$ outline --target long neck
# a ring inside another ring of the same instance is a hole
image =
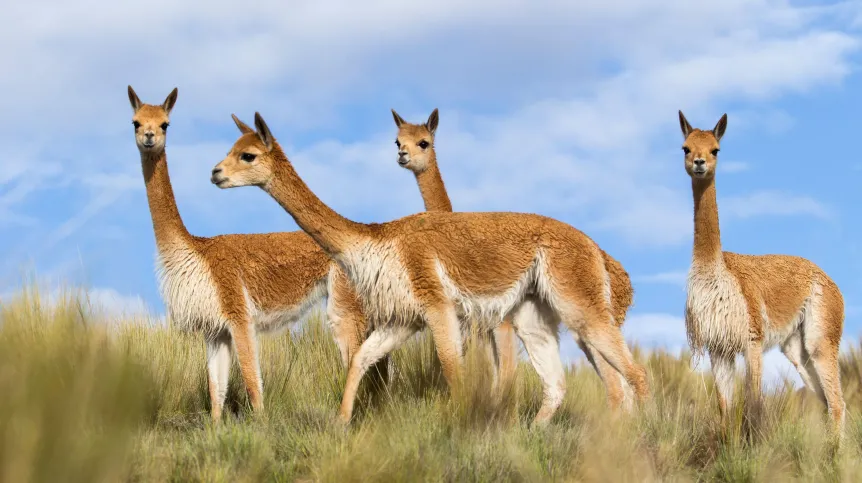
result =
[[[308,233],[328,255],[335,256],[344,252],[358,238],[369,232],[369,227],[344,218],[321,201],[297,174],[279,146],[271,151],[274,158],[274,176],[269,182],[261,187],[275,199],[294,219],[301,229]]]
[[[190,235],[183,223],[177,207],[168,172],[166,154],[163,149],[160,153],[153,154],[145,153],[141,154],[142,169],[144,177],[149,206],[154,229],[157,247],[161,250],[165,245],[178,241],[184,241],[190,239]]]
[[[714,178],[706,181],[692,180],[692,185],[694,200],[694,236],[693,261],[699,263],[707,263],[719,261],[721,257],[721,247],[718,212],[715,183]]]
[[[436,162],[436,153],[432,152],[429,159],[428,166],[425,170],[415,174],[416,178],[424,203],[426,211],[439,211],[452,212],[452,206]]]

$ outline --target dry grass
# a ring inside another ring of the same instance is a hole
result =
[[[526,362],[520,365],[516,384],[498,398],[493,394],[489,368],[475,352],[468,352],[465,382],[449,396],[428,336],[421,336],[393,355],[391,383],[379,398],[364,390],[353,424],[346,431],[334,423],[345,374],[328,330],[317,317],[293,333],[261,340],[266,413],[259,418],[250,414],[236,367],[233,371],[226,422],[215,428],[209,422],[202,339],[143,322],[107,323],[72,291],[47,307],[34,290],[25,290],[18,298],[0,302],[0,481],[338,481],[712,481],[855,481],[862,470],[862,390],[862,345],[848,352],[840,364],[849,408],[844,449],[835,456],[828,440],[820,403],[813,397],[785,388],[768,393],[760,418],[747,422],[738,402],[738,417],[726,441],[718,436],[710,377],[689,370],[689,360],[658,352],[637,355],[649,368],[654,398],[633,416],[615,416],[605,409],[604,390],[592,369],[577,365],[568,370],[568,394],[557,416],[546,429],[530,429],[528,423],[540,406],[540,381]]]

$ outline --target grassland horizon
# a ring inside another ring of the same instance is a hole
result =
[[[234,361],[224,423],[210,423],[203,338],[143,318],[113,319],[87,300],[85,291],[68,287],[47,298],[33,285],[23,284],[19,292],[0,302],[0,481],[619,481],[853,481],[862,469],[862,378],[862,347],[857,340],[841,356],[841,375],[848,410],[844,444],[836,454],[828,436],[822,405],[812,392],[795,390],[789,382],[768,389],[760,416],[749,419],[739,398],[735,402],[735,421],[726,440],[721,437],[710,374],[692,371],[690,355],[634,348],[637,359],[647,367],[653,394],[650,401],[631,415],[617,415],[607,409],[603,386],[592,368],[576,362],[567,368],[567,395],[558,413],[546,429],[529,427],[541,401],[541,383],[529,363],[521,361],[514,386],[495,397],[486,360],[469,350],[463,384],[448,391],[429,336],[422,334],[393,354],[390,383],[380,395],[363,388],[353,422],[347,429],[335,422],[346,373],[326,323],[317,314],[283,335],[261,337],[261,370],[263,375],[265,412],[257,417],[251,411]],[[742,394],[740,376],[736,393]]]

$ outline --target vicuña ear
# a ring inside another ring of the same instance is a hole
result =
[[[246,134],[255,132],[254,130],[243,122],[236,116],[232,113],[231,116],[241,133]]]
[[[134,112],[137,112],[143,104],[133,89],[130,84],[128,87],[128,94],[130,102]]]
[[[429,117],[425,125],[431,134],[434,135],[438,126],[439,120],[439,115],[438,110],[439,109],[435,108]]]
[[[274,139],[268,127],[259,112],[255,112],[255,125],[257,130],[257,134],[260,139],[264,144],[268,151],[272,150],[274,143]]]
[[[396,126],[400,128],[402,124],[406,123],[405,122],[397,112],[393,109],[391,110],[393,115],[393,116]]]
[[[713,133],[717,141],[720,141],[725,133],[727,126],[727,114],[725,113],[720,119],[717,123],[713,130]]]
[[[692,126],[688,122],[681,110],[679,112],[679,118],[681,130],[684,137],[686,139],[693,130]]]
[[[175,104],[177,99],[178,93],[178,89],[175,87],[167,97],[164,102],[162,106],[166,113],[169,115]]]

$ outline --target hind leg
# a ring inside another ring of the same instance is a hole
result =
[[[842,296],[834,284],[824,284],[822,298],[813,303],[811,317],[806,318],[803,327],[804,338],[803,343],[805,349],[810,356],[810,363],[816,373],[823,399],[828,409],[828,414],[834,422],[833,428],[840,440],[843,436],[846,408],[840,381],[839,355],[841,334],[843,330],[844,308]]]
[[[565,394],[565,389],[564,371],[559,352],[558,328],[554,318],[550,315],[550,310],[545,304],[532,299],[527,299],[514,310],[512,321],[518,335],[523,342],[532,364],[542,381],[543,385],[543,399],[541,407],[534,420],[534,424],[543,425],[547,423],[561,404]]]
[[[414,327],[396,326],[388,326],[376,329],[362,344],[352,361],[348,373],[339,416],[344,423],[348,423],[352,415],[356,395],[362,378],[368,369],[402,344],[418,330]]]
[[[635,362],[633,357],[623,338],[620,329],[611,324],[610,317],[600,317],[595,315],[586,319],[585,323],[579,324],[575,322],[580,318],[569,316],[564,318],[570,327],[577,331],[581,339],[600,355],[625,378],[626,382],[632,387],[638,400],[643,401],[649,397],[649,387],[647,382],[645,369]]]
[[[819,397],[825,401],[816,373],[811,365],[809,355],[803,346],[802,335],[798,332],[794,332],[781,346],[781,350],[798,372],[803,382],[807,389],[818,394]]]
[[[587,359],[598,374],[606,389],[609,407],[614,410],[622,406],[625,411],[631,410],[632,404],[632,395],[628,386],[621,374],[615,369],[599,354],[598,354],[576,334],[572,335],[578,345],[585,354]]]

